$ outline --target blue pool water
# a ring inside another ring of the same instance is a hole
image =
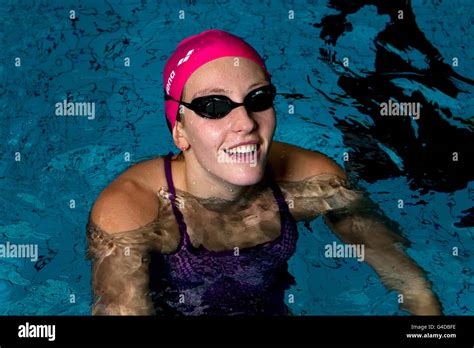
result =
[[[469,0],[367,1],[268,2],[244,1],[182,1],[176,2],[96,1],[1,1],[0,100],[0,242],[39,244],[38,261],[0,257],[0,315],[89,315],[91,306],[90,263],[85,260],[85,226],[91,205],[102,189],[131,164],[175,150],[164,120],[161,77],[164,63],[180,40],[210,28],[224,29],[248,40],[263,56],[280,94],[276,106],[278,124],[275,139],[326,153],[344,166],[412,243],[407,253],[425,270],[447,314],[474,314],[473,253],[473,175],[467,164],[472,161],[473,103],[473,7]],[[397,294],[386,290],[370,266],[352,259],[325,259],[323,246],[338,240],[319,218],[306,225],[300,223],[298,248],[289,265],[297,284],[287,291],[296,299],[290,306],[295,315],[370,314],[406,315],[398,309]],[[421,119],[382,118],[377,113],[378,105],[391,99],[422,103]],[[96,102],[96,118],[55,116],[55,104],[64,100]],[[288,104],[295,105],[295,114],[288,114]],[[343,162],[343,152],[349,153],[350,161]],[[459,154],[458,162],[452,162],[453,151]],[[124,67],[124,58],[130,58],[130,67]],[[75,11],[76,19],[69,19],[71,9]],[[404,200],[404,209],[398,209],[399,200]],[[21,58],[21,66],[15,66],[16,57]],[[294,11],[294,19],[289,19],[289,11]],[[397,19],[401,8],[404,19]],[[348,67],[341,64],[348,57]],[[178,17],[183,9],[184,19]]]

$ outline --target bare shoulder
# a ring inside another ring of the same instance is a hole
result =
[[[270,152],[269,161],[275,173],[276,180],[281,181],[301,181],[312,176],[324,174],[333,174],[345,179],[346,175],[345,171],[332,159],[325,155],[317,151],[312,151],[293,145],[286,143],[274,141]]]
[[[164,184],[164,180],[163,158],[159,157],[154,159],[141,162],[130,167],[103,190],[98,197],[95,202],[90,213],[90,219],[92,223],[108,233],[118,233],[137,229],[157,219],[159,208],[159,201],[156,195],[159,186]]]

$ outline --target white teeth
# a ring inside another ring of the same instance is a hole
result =
[[[228,149],[225,151],[229,154],[238,154],[249,153],[257,150],[257,144],[252,144],[250,145],[245,145],[236,147],[231,149]]]

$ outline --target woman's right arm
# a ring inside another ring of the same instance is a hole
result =
[[[131,181],[119,184],[114,184],[100,195],[92,208],[87,226],[88,252],[88,257],[92,262],[92,285],[94,296],[93,315],[150,315],[154,314],[153,304],[149,295],[149,253],[151,249],[161,249],[160,240],[154,231],[155,226],[145,222],[156,220],[158,209],[156,200],[142,192],[138,186]]]

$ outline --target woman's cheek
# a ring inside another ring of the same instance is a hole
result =
[[[268,140],[273,136],[276,126],[276,121],[274,112],[272,112],[272,113],[261,118],[261,124],[260,122],[259,127],[261,130],[261,135],[262,135]]]

